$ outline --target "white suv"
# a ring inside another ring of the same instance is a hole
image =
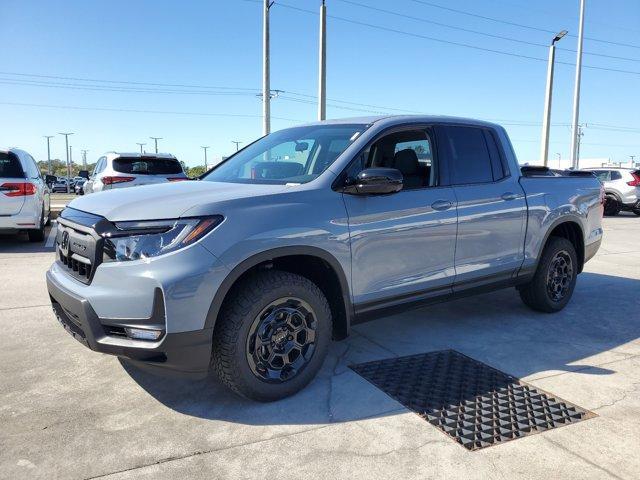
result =
[[[584,169],[592,172],[601,182],[605,189],[605,215],[611,216],[615,216],[622,210],[628,210],[640,216],[640,170],[627,168],[603,167],[602,168]]]
[[[44,240],[45,234],[45,225],[49,224],[50,204],[50,196],[48,188],[33,157],[23,150],[13,149],[0,150],[0,232],[5,233],[20,231],[27,231],[31,242],[40,242]]]
[[[122,153],[110,152],[99,159],[91,176],[84,186],[84,193],[87,194],[111,189],[161,183],[175,181],[188,180],[179,161],[172,154],[158,154]]]

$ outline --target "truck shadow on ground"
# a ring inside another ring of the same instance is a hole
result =
[[[565,372],[575,372],[585,377],[587,383],[591,375],[609,375],[615,373],[615,361],[640,353],[640,346],[637,341],[640,336],[640,280],[584,272],[579,278],[573,299],[563,312],[549,315],[534,312],[523,306],[514,288],[412,311],[356,326],[347,340],[333,343],[330,353],[318,377],[302,391],[293,397],[269,404],[261,404],[240,398],[212,378],[194,381],[154,376],[123,360],[122,365],[133,379],[154,398],[168,407],[186,415],[253,425],[278,424],[312,424],[338,422],[395,414],[404,410],[400,405],[352,371],[348,366],[361,362],[447,349],[453,349],[517,377],[536,383],[534,379]],[[606,356],[592,357],[609,351]]]

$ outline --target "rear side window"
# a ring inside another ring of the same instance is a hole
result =
[[[611,173],[611,180],[618,180],[622,179],[622,176],[620,172],[615,170],[613,170],[609,173]]]
[[[19,160],[15,155],[10,153],[0,152],[0,177],[7,178],[25,178],[25,175]]]
[[[443,126],[446,137],[446,145],[450,162],[452,181],[453,185],[459,185],[479,183],[488,183],[493,181],[493,168],[483,129],[473,127],[455,126]]]
[[[136,157],[132,158],[120,157],[113,160],[113,169],[120,173],[144,175],[158,175],[177,174],[184,173],[180,164],[176,159]]]

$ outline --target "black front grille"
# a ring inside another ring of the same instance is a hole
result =
[[[68,267],[69,270],[73,276],[82,277],[88,281],[91,277],[93,270],[92,265],[83,261],[79,260],[78,257],[73,258],[75,254],[66,256],[59,249],[59,257],[62,264]],[[83,259],[84,260],[89,261],[89,259]]]
[[[104,221],[102,217],[75,211],[71,209],[65,209],[58,221],[56,240],[56,249],[58,264],[62,267],[74,278],[88,285],[92,279],[96,269],[102,260],[103,246],[103,240],[96,230],[99,221]]]

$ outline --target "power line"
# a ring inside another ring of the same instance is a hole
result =
[[[260,91],[255,88],[240,87],[218,86],[205,85],[183,84],[157,83],[130,81],[107,79],[79,78],[79,77],[60,76],[37,74],[30,74],[19,72],[12,72],[0,71],[0,74],[5,75],[9,75],[31,77],[78,81],[100,83],[124,84],[139,85],[153,86],[170,87],[189,88],[218,89],[223,90],[240,90],[254,92]]]
[[[464,15],[504,24],[537,31],[554,34],[556,31],[509,21],[483,15],[482,15],[437,4],[423,0],[410,0],[416,3],[425,5],[444,10],[453,12]],[[584,36],[585,39],[602,43],[614,45],[640,49],[640,45],[617,42]],[[572,37],[577,38],[577,35],[568,35]]]
[[[330,18],[348,23],[393,33],[399,34],[416,38],[420,38],[444,44],[447,44],[497,54],[513,57],[537,61],[546,63],[548,59],[538,57],[510,52],[478,46],[461,42],[457,42],[401,30],[342,17],[331,15],[326,16]],[[605,67],[601,67],[589,65],[582,65],[583,68],[636,75],[640,75],[640,71],[634,71]],[[317,13],[312,11],[278,2],[277,6],[310,14],[317,15]],[[575,66],[575,63],[558,61],[557,64]],[[248,2],[253,0],[244,0]]]
[[[410,15],[400,13],[380,8],[375,7],[350,0],[336,0],[340,2],[383,13],[424,23],[430,24],[474,34],[481,35],[486,37],[509,41],[530,46],[542,47],[546,49],[549,46],[546,44],[518,39],[515,38],[457,26]],[[620,60],[636,62],[640,62],[640,59],[584,51],[584,55],[589,55]],[[575,50],[571,49],[558,47],[559,50],[575,53]]]
[[[201,112],[170,111],[154,110],[130,109],[103,107],[90,107],[63,105],[35,104],[30,103],[8,102],[0,102],[0,105],[19,106],[68,110],[110,111],[115,112],[154,114],[169,114],[176,115],[199,116],[222,117],[249,118],[262,118],[262,115],[241,114],[223,113]],[[296,122],[303,122],[304,120],[281,117],[272,117],[272,118],[285,121]]]

